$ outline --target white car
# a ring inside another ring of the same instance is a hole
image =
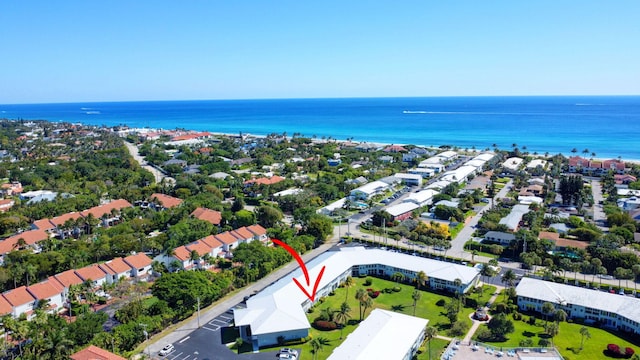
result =
[[[285,354],[289,354],[297,357],[298,355],[298,351],[294,349],[288,348],[281,348],[279,352],[280,355]]]
[[[279,359],[295,360],[297,359],[296,355],[291,354],[287,353],[280,353],[278,356]]]
[[[172,344],[168,344],[160,350],[159,355],[161,356],[165,356],[169,354],[175,350],[175,348]]]

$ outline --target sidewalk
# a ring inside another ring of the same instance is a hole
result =
[[[462,341],[462,343],[468,344],[478,328],[483,324],[487,323],[485,322],[476,320],[472,318],[473,323],[471,327],[465,336]],[[500,293],[504,288],[504,287],[496,285],[492,285],[492,286],[496,286],[496,290],[493,295],[490,299],[489,301],[492,305],[495,302]]]

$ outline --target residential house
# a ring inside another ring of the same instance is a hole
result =
[[[561,238],[560,234],[555,232],[541,231],[538,236],[539,240],[546,240],[551,241],[554,245],[554,252],[564,252],[570,250],[570,248],[579,249],[586,249],[589,244],[583,241],[573,240]]]
[[[256,225],[251,225],[246,228],[253,234],[255,240],[262,242],[263,244],[267,244],[271,242],[268,236],[267,231],[265,228],[258,224],[254,224]]]
[[[239,239],[234,236],[233,236],[231,232],[224,232],[213,236],[223,244],[223,248],[226,253],[227,251],[227,256],[229,256],[231,251],[239,245],[240,241],[240,239]]]
[[[13,314],[13,308],[11,304],[1,295],[0,296],[0,316],[4,316],[6,315]]]
[[[529,212],[529,205],[518,204],[518,205],[513,206],[510,213],[504,218],[500,219],[499,224],[505,224],[509,230],[514,232],[517,231],[524,215]]]
[[[421,207],[431,205],[433,197],[439,193],[438,191],[431,189],[428,189],[409,194],[402,202],[411,202]]]
[[[12,182],[10,183],[5,183],[1,185],[0,186],[0,195],[5,196],[11,196],[18,195],[23,192],[22,184],[19,182]]]
[[[36,299],[36,306],[41,302],[48,302],[48,311],[52,313],[57,313],[63,310],[66,301],[67,291],[54,277],[49,277],[48,279],[29,286],[25,289]]]
[[[182,199],[159,193],[155,193],[151,195],[150,200],[154,203],[157,210],[162,210],[171,208],[179,206],[183,201]]]
[[[250,231],[249,231],[247,227],[242,227],[231,231],[232,235],[238,239],[239,239],[239,244],[244,243],[248,243],[254,240],[254,234]]]
[[[30,318],[36,304],[36,300],[27,290],[26,286],[23,286],[7,291],[2,294],[2,295],[12,307],[12,315],[16,318],[23,314],[26,314],[27,318]]]
[[[103,285],[107,282],[107,273],[100,268],[97,264],[93,264],[76,270],[74,271],[83,282],[90,281],[93,288],[101,287]]]
[[[393,163],[394,161],[394,157],[389,155],[379,156],[378,160],[384,163]]]
[[[393,221],[402,221],[407,219],[411,217],[413,211],[419,208],[419,206],[412,202],[402,202],[402,203],[385,208],[385,211],[391,215]]]
[[[616,184],[623,185],[627,185],[638,180],[637,179],[636,177],[628,174],[615,174],[614,176],[614,180]]]
[[[520,168],[524,160],[524,159],[517,157],[512,157],[507,159],[503,162],[502,167],[505,172],[514,173],[516,173]]]
[[[210,235],[200,240],[199,240],[206,244],[209,248],[209,255],[214,258],[220,256],[223,251],[223,245],[220,241],[216,239],[214,235]]]
[[[398,145],[389,145],[383,149],[383,152],[397,153],[402,152],[408,152],[408,150],[402,146]]]
[[[221,222],[222,218],[221,212],[201,207],[197,207],[191,214],[191,216],[197,219],[201,220],[206,221],[214,225],[219,226]]]
[[[147,256],[146,254],[142,253],[135,253],[137,254],[127,256],[122,260],[131,267],[131,277],[139,277],[147,275],[151,272],[152,263],[152,259]]]
[[[9,210],[15,205],[15,201],[12,199],[0,199],[0,212],[5,212]]]
[[[277,175],[273,175],[275,176],[267,177],[263,177],[251,179],[244,182],[245,186],[260,185],[272,185],[280,182],[285,180],[285,178]]]
[[[516,240],[516,236],[514,234],[510,233],[495,231],[488,231],[484,236],[484,240],[494,242],[500,243],[502,245],[508,245],[512,243],[512,242]]]
[[[98,347],[94,345],[91,345],[86,348],[75,353],[70,356],[70,360],[126,360],[125,358]]]
[[[53,276],[62,286],[68,290],[71,286],[83,284],[83,280],[76,274],[75,270],[71,269],[57,274]]]
[[[126,200],[122,199],[118,199],[110,202],[99,205],[86,210],[81,212],[81,215],[86,218],[92,216],[96,219],[101,219],[101,225],[105,227],[112,226],[120,222],[120,210],[131,207],[133,205]]]
[[[422,175],[416,174],[412,174],[396,173],[394,176],[398,178],[404,183],[411,186],[422,186],[422,182],[423,178]]]
[[[41,249],[38,243],[45,240],[49,239],[49,236],[47,232],[42,230],[30,230],[19,233],[0,241],[0,265],[4,260],[4,255],[14,250],[25,249],[31,249],[35,253],[39,253]]]
[[[178,247],[174,249],[171,255],[163,256],[161,258],[165,265],[170,271],[185,270],[190,270],[194,265],[194,264],[191,258],[191,251],[187,249],[187,247],[183,245]]]
[[[107,275],[106,280],[107,284],[112,284],[118,282],[122,278],[130,278],[132,273],[132,268],[126,263],[122,257],[118,257],[104,263],[98,265]]]
[[[389,185],[387,183],[377,180],[379,181],[374,181],[366,184],[355,189],[350,192],[351,197],[356,200],[368,200],[373,196],[381,193],[388,189]]]

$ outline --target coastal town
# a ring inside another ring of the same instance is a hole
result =
[[[640,228],[640,165],[620,158],[600,160],[592,150],[575,148],[568,154],[529,153],[525,144],[494,145],[486,149],[370,143],[285,133],[262,136],[195,131],[93,126],[47,121],[0,120],[0,312],[3,335],[0,339],[0,359],[269,359],[349,359],[354,358],[437,359],[512,357],[518,359],[565,359],[638,358],[640,327]],[[274,239],[287,244],[307,262],[304,270]],[[318,278],[312,298],[294,284]]]

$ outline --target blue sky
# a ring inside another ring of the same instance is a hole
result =
[[[542,0],[530,1],[332,1],[227,1],[205,0],[173,1],[66,1],[2,1],[0,12],[0,103],[78,102],[89,101],[340,97],[532,95],[639,95],[640,89],[640,0],[597,1]]]

